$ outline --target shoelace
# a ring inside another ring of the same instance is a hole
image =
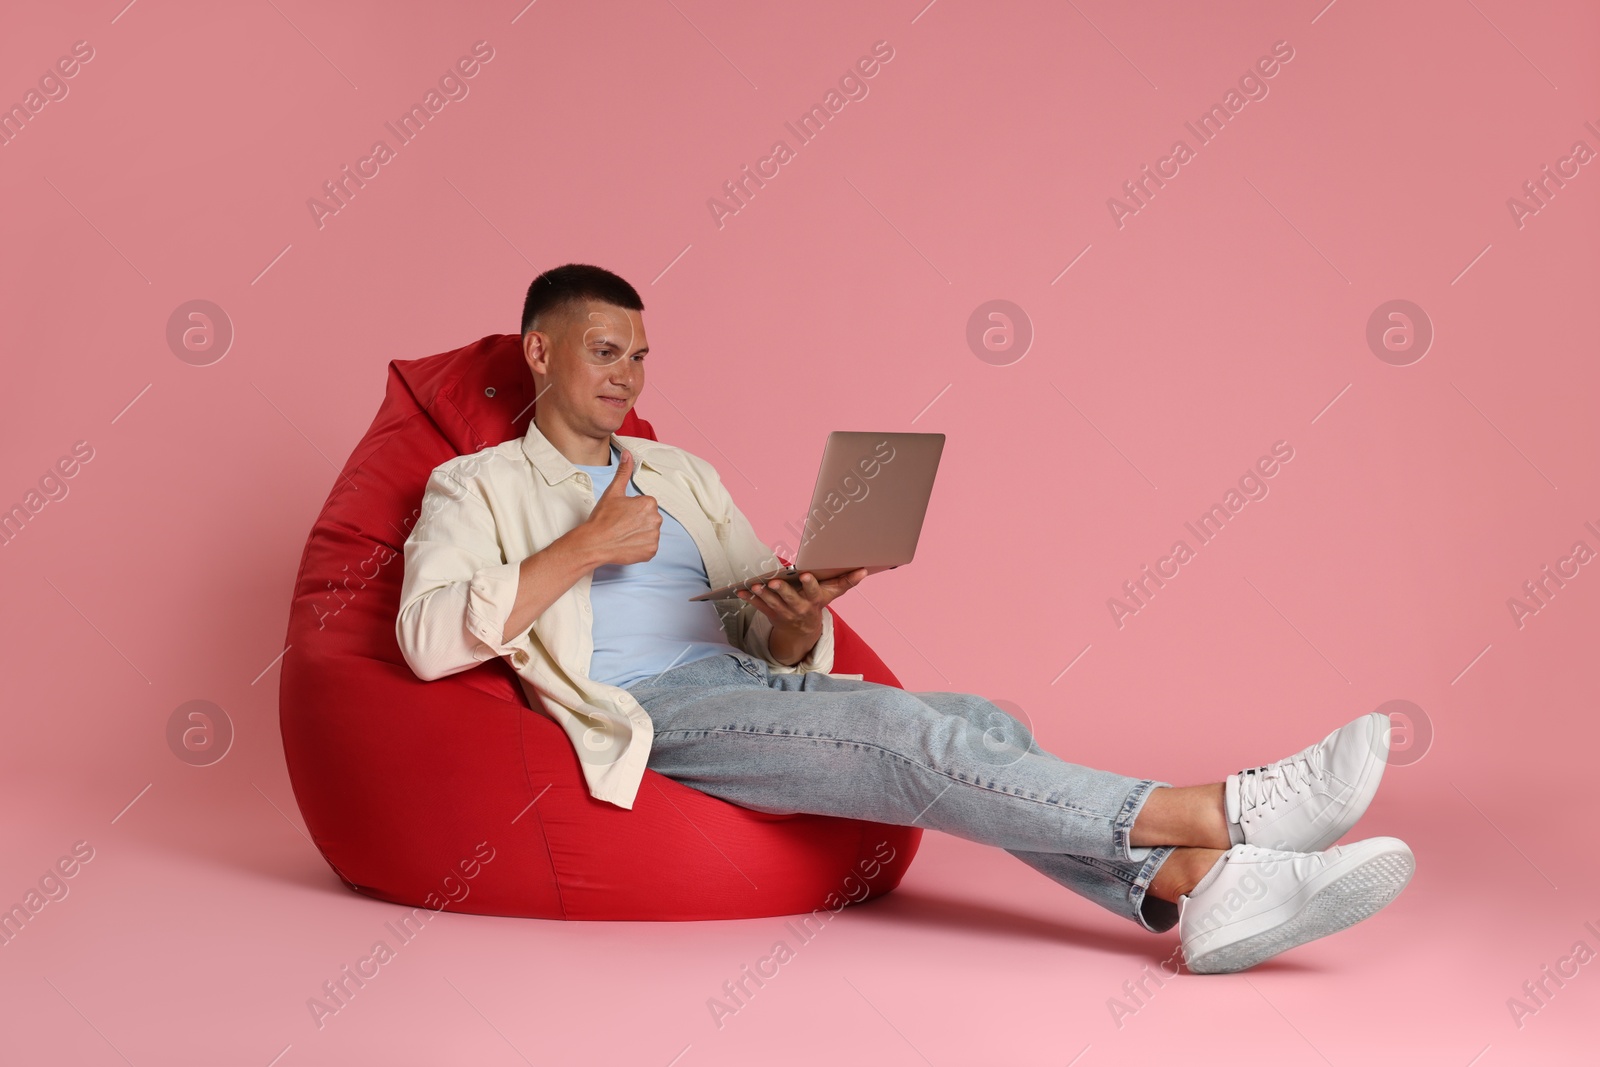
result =
[[[1326,777],[1325,754],[1321,746],[1317,746],[1272,765],[1266,765],[1241,771],[1239,790],[1241,815],[1265,803],[1269,810],[1275,809],[1276,801],[1280,796],[1287,802],[1294,800],[1296,789],[1313,780],[1319,781]]]

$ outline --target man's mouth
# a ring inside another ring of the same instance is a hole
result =
[[[628,398],[604,396],[599,397],[608,403],[620,408],[625,408],[628,403]]]

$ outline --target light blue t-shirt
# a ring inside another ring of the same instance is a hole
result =
[[[672,668],[714,655],[733,653],[713,601],[690,602],[689,597],[711,589],[700,551],[686,529],[665,510],[658,507],[662,518],[658,550],[652,559],[628,565],[606,564],[593,570],[591,588],[594,652],[589,675],[596,680],[625,688]],[[589,474],[597,500],[615,478],[618,454],[614,446],[609,466],[574,465]],[[624,492],[629,496],[642,495],[631,479]]]

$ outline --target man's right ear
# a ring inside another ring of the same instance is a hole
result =
[[[525,360],[531,368],[542,367],[547,361],[548,355],[545,336],[537,330],[529,330],[522,335],[522,342]]]

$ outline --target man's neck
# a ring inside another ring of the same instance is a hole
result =
[[[614,466],[613,451],[608,449],[605,459],[602,461],[591,463],[581,463],[573,461],[575,465],[591,468],[609,468]]]
[[[579,432],[560,420],[558,416],[552,415],[541,418],[541,413],[536,411],[533,421],[547,441],[570,462],[576,465],[595,466],[609,466],[611,453],[609,434],[600,438],[595,438]]]

